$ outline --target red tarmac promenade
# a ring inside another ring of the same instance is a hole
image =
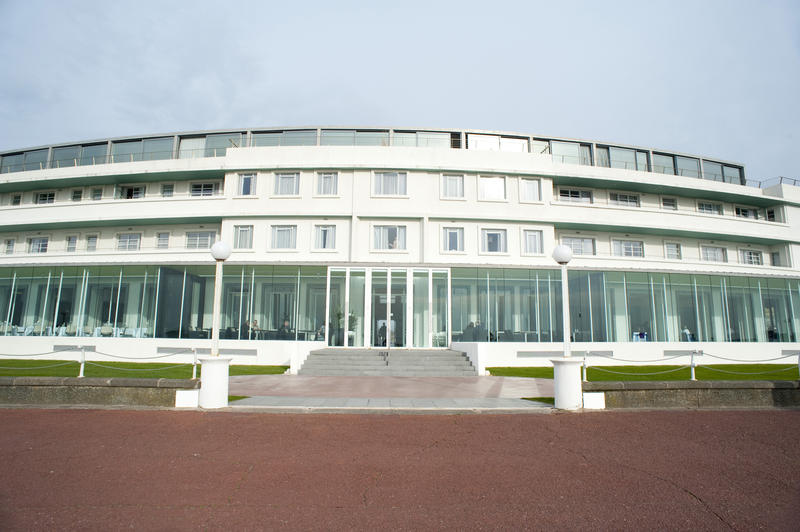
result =
[[[566,529],[571,530],[797,530],[800,514],[800,411],[667,411],[564,413],[524,415],[334,415],[146,410],[32,409],[0,409],[0,452],[4,466],[0,490],[0,530],[382,530]]]

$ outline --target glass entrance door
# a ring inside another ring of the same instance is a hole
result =
[[[420,348],[433,347],[447,347],[450,342],[450,269],[410,268],[333,268],[328,269],[328,292],[326,300],[328,322],[326,342],[331,346],[355,347],[364,346],[384,349],[410,347]]]

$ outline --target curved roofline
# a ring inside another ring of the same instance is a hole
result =
[[[12,155],[24,152],[53,148],[68,147],[72,146],[168,137],[187,137],[231,133],[259,133],[301,130],[335,130],[417,132],[431,132],[467,134],[495,135],[514,138],[570,142],[631,149],[701,159],[745,168],[745,164],[734,161],[671,150],[614,142],[543,135],[497,130],[431,127],[403,127],[364,125],[304,125],[299,126],[272,126],[181,131],[111,137],[48,144],[0,151],[0,156]]]

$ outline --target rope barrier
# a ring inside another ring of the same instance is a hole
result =
[[[726,370],[721,369],[703,365],[696,366],[712,371],[729,374],[744,375],[758,375],[771,374],[783,372],[795,369],[793,366],[776,370],[772,370],[761,372],[741,372]]]
[[[708,356],[719,359],[735,362],[749,363],[762,362],[768,362],[790,358],[797,357],[798,353],[788,355],[784,355],[779,357],[768,359],[748,359],[748,360],[728,358],[717,355],[709,354],[711,353],[704,352],[703,355]]]
[[[687,354],[676,355],[668,357],[664,357],[657,359],[633,360],[629,359],[625,359],[607,355],[595,355],[590,352],[587,352],[586,357],[592,356],[601,357],[611,360],[615,360],[625,362],[634,362],[638,363],[643,362],[662,362],[664,361],[682,357],[691,356]]]
[[[181,354],[188,354],[192,352],[192,348],[185,348],[178,351],[171,353],[149,357],[128,357],[117,355],[112,354],[99,351],[94,351],[96,354],[106,356],[113,358],[125,360],[150,360],[166,358],[176,355]]]
[[[79,347],[76,346],[76,349],[72,350],[73,349],[62,351],[57,351],[59,352],[54,351],[42,353],[26,354],[6,354],[0,353],[0,357],[18,358],[21,357],[30,357],[41,356],[60,353],[65,352],[80,351]]]
[[[107,369],[124,371],[141,372],[145,371],[154,372],[166,370],[184,366],[191,365],[190,363],[184,363],[171,366],[162,367],[158,368],[125,368],[110,366],[89,361],[86,361],[85,364],[101,367]]]
[[[0,367],[0,369],[7,370],[31,370],[46,369],[51,368],[73,364],[79,364],[79,361],[69,361],[67,362],[45,366],[29,367]]]
[[[645,376],[652,375],[656,375],[677,372],[691,367],[687,365],[688,366],[682,366],[677,368],[664,371],[643,373],[638,373],[620,372],[606,369],[601,366],[590,366],[591,369],[603,371],[609,373],[621,375],[636,376],[642,375]]]

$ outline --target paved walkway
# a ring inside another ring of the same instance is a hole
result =
[[[513,413],[550,412],[551,405],[520,399],[524,397],[553,397],[553,380],[507,377],[346,377],[280,375],[231,376],[229,383],[229,394],[249,397],[230,404],[236,410],[252,409],[291,412],[401,413],[453,413],[466,412]]]
[[[40,530],[278,530],[282,531],[375,530],[742,530],[797,531],[800,502],[800,411],[676,411],[564,413],[553,415],[265,415],[247,412],[26,409],[0,409],[0,459],[4,467],[0,489],[0,528],[5,532]]]

